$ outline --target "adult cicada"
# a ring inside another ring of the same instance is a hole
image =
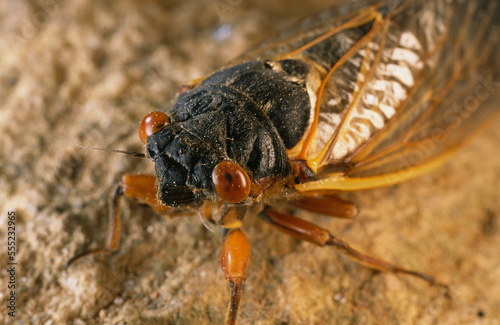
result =
[[[347,2],[305,20],[240,58],[237,62],[179,89],[176,104],[166,112],[150,112],[141,122],[139,134],[146,147],[146,154],[155,164],[156,176],[126,175],[113,191],[108,240],[104,247],[90,252],[115,251],[119,245],[119,199],[123,195],[148,203],[158,212],[168,215],[191,209],[204,219],[222,227],[224,239],[221,262],[225,275],[232,288],[226,323],[234,325],[249,257],[248,240],[240,229],[245,216],[252,212],[282,231],[320,246],[331,245],[365,265],[385,271],[412,275],[434,283],[434,278],[423,273],[402,268],[360,252],[316,225],[273,209],[273,203],[284,198],[299,208],[340,217],[353,217],[356,213],[355,205],[333,196],[340,191],[353,191],[391,185],[420,175],[440,165],[464,144],[471,134],[495,114],[500,104],[500,22],[500,1],[420,0],[365,1]]]

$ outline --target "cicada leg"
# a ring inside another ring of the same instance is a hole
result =
[[[358,211],[356,205],[350,202],[344,200],[334,195],[330,195],[326,194],[321,196],[316,197],[310,196],[303,196],[299,199],[292,203],[297,207],[306,210],[334,217],[350,219],[355,217]]]
[[[168,215],[172,209],[167,207],[157,200],[156,195],[155,177],[150,175],[135,175],[125,174],[120,182],[117,183],[110,194],[110,211],[107,238],[104,246],[78,254],[73,257],[66,262],[65,267],[67,267],[78,259],[88,255],[94,255],[102,253],[114,252],[119,248],[121,225],[120,203],[122,196],[133,198],[152,207],[157,212],[161,214]]]
[[[227,325],[231,325],[235,324],[242,292],[242,287],[243,283],[246,279],[246,272],[250,254],[250,250],[248,240],[241,230],[237,229],[233,229],[229,230],[224,228],[224,242],[221,255],[221,265],[224,272],[225,278],[229,281],[231,289],[230,301],[228,307],[225,324]]]
[[[195,86],[193,85],[180,85],[182,86],[178,87],[176,94],[178,96],[188,91],[192,90]]]
[[[291,215],[283,214],[267,208],[260,213],[260,217],[281,231],[303,240],[311,242],[322,247],[326,245],[331,246],[339,250],[357,262],[371,268],[387,272],[407,274],[424,280],[432,284],[444,285],[436,281],[434,277],[423,273],[399,267],[383,260],[365,254],[353,248],[345,241],[332,235],[326,230],[311,223]]]

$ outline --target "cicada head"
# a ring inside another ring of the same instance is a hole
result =
[[[150,127],[148,132],[139,131],[147,135],[145,140],[147,155],[155,164],[157,179],[158,198],[165,204],[169,206],[181,206],[193,204],[195,200],[195,192],[202,196],[209,196],[213,190],[213,186],[211,178],[211,172],[222,158],[217,156],[213,151],[207,150],[205,146],[199,144],[200,141],[184,130],[176,123],[166,123],[160,127]],[[165,113],[153,112],[158,116]],[[147,129],[141,125],[140,130]],[[148,118],[146,116],[143,121]]]
[[[155,164],[157,179],[158,198],[165,204],[169,206],[182,206],[194,204],[196,200],[210,199],[215,200],[221,199],[228,203],[241,203],[248,197],[251,187],[250,179],[246,171],[237,163],[229,160],[221,153],[211,147],[188,131],[182,128],[179,123],[169,123],[168,117],[164,113],[154,112],[147,115],[141,123],[139,133],[146,145],[147,154]]]

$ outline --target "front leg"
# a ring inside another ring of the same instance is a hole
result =
[[[167,215],[174,210],[169,208],[161,203],[156,197],[157,192],[155,183],[157,177],[150,175],[135,175],[125,174],[120,182],[117,183],[110,194],[110,208],[107,238],[104,246],[89,250],[74,256],[65,263],[65,268],[77,260],[88,255],[94,255],[102,253],[109,253],[114,252],[119,249],[121,226],[121,217],[120,204],[122,196],[133,198],[152,207],[157,212],[161,214]]]
[[[246,279],[246,274],[250,253],[248,240],[241,230],[238,229],[228,230],[224,228],[224,242],[221,255],[221,264],[226,280],[228,280],[230,284],[231,290],[230,300],[225,323],[227,325],[233,325],[235,324],[242,292],[242,287],[243,283]]]

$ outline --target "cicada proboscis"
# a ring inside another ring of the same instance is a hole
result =
[[[181,88],[175,105],[166,112],[151,112],[142,120],[139,133],[148,157],[155,163],[156,176],[126,175],[113,191],[107,244],[90,253],[118,250],[119,243],[119,199],[123,194],[151,205],[158,212],[167,215],[184,211],[196,211],[204,220],[221,226],[224,239],[221,261],[225,276],[230,283],[231,295],[226,324],[235,323],[250,253],[249,244],[241,229],[245,215],[255,214],[282,231],[320,246],[332,246],[361,263],[376,269],[415,276],[431,283],[437,282],[432,276],[397,266],[354,249],[345,241],[309,222],[273,209],[273,203],[284,198],[297,207],[332,216],[351,218],[356,214],[356,206],[335,196],[337,192],[362,190],[391,185],[419,176],[441,165],[469,139],[472,133],[494,117],[500,103],[500,22],[500,1],[412,0],[350,2],[327,10],[298,24],[246,54],[233,64]]]

